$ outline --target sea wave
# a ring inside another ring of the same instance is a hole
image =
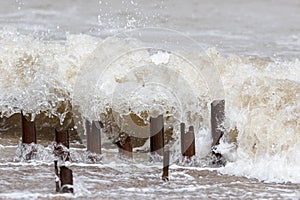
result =
[[[197,146],[205,146],[204,152],[209,152],[210,132],[210,102],[223,91],[226,104],[226,133],[217,149],[230,161],[221,172],[257,178],[268,181],[291,182],[300,183],[300,177],[298,173],[300,164],[300,78],[300,63],[299,58],[289,61],[257,57],[245,57],[237,55],[223,55],[213,48],[191,52],[175,52],[164,49],[152,48],[137,40],[113,37],[104,39],[87,35],[75,35],[67,34],[65,41],[47,41],[28,35],[21,34],[13,28],[5,28],[0,31],[0,108],[1,116],[9,117],[21,111],[35,115],[43,112],[50,116],[56,116],[63,120],[70,108],[66,106],[62,109],[62,105],[68,103],[85,118],[95,119],[109,107],[113,108],[116,115],[125,116],[134,112],[140,116],[145,111],[149,112],[147,117],[156,115],[160,112],[168,115],[170,124],[179,124],[182,120],[196,126],[196,136]],[[221,92],[212,91],[214,82],[208,83],[216,73],[222,82]],[[120,122],[125,129],[125,122],[129,126],[125,117]],[[179,128],[174,128],[175,137],[179,135]],[[206,156],[200,152],[198,156]],[[174,146],[178,150],[180,146]]]

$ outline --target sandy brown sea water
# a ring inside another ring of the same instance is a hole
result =
[[[169,183],[161,180],[161,163],[150,163],[147,158],[146,154],[135,153],[133,162],[119,158],[116,149],[110,148],[104,149],[103,154],[102,161],[95,164],[91,164],[80,161],[76,161],[69,164],[69,167],[73,170],[75,194],[60,194],[55,192],[55,188],[54,167],[49,146],[43,149],[49,153],[48,157],[38,159],[29,161],[16,161],[16,152],[19,138],[9,137],[1,137],[0,172],[0,199],[99,199],[300,199],[300,185],[289,183],[269,183],[261,182],[255,179],[250,179],[242,177],[220,174],[217,168],[205,168],[190,166],[181,166],[173,163],[170,167]],[[71,148],[71,156],[84,155],[85,148]]]

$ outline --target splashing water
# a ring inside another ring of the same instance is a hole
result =
[[[66,40],[62,42],[56,41],[49,42],[40,40],[28,35],[19,34],[15,29],[5,28],[0,31],[0,68],[2,72],[0,76],[0,107],[2,116],[9,116],[22,110],[27,113],[37,114],[42,111],[54,116],[59,116],[63,121],[64,111],[59,110],[62,103],[69,102],[74,105],[78,104],[81,115],[87,118],[94,119],[109,106],[113,107],[118,115],[123,116],[131,112],[141,113],[145,110],[149,111],[149,115],[155,115],[159,112],[167,113],[174,118],[169,123],[177,124],[185,120],[197,126],[196,138],[198,157],[205,157],[209,151],[210,145],[209,104],[213,96],[204,77],[195,76],[193,65],[183,59],[191,60],[199,66],[214,66],[219,70],[225,94],[226,106],[226,125],[228,132],[223,138],[218,150],[230,161],[224,168],[220,169],[221,172],[257,178],[261,180],[300,183],[300,177],[298,173],[300,164],[299,134],[300,102],[300,62],[298,58],[291,61],[279,61],[266,58],[252,57],[243,57],[236,55],[225,56],[211,48],[203,52],[193,53],[180,52],[181,57],[175,52],[144,48],[140,41],[109,38],[104,41],[95,37],[84,35],[67,35]],[[179,142],[173,145],[173,151],[179,153]],[[175,139],[178,135],[179,130],[174,126]],[[115,59],[106,59],[111,56],[120,56]],[[234,129],[237,129],[236,135],[232,134]],[[154,68],[158,71],[148,71]],[[85,84],[79,80],[86,80]]]

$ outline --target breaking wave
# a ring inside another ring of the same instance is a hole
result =
[[[244,57],[237,55],[223,55],[213,48],[188,50],[182,49],[177,50],[155,47],[143,44],[140,40],[129,38],[112,37],[104,39],[87,35],[66,35],[66,40],[60,41],[47,41],[36,38],[30,35],[22,35],[12,28],[5,28],[0,31],[0,109],[1,117],[9,117],[21,111],[33,114],[32,118],[42,112],[50,116],[56,116],[63,122],[67,113],[74,109],[83,118],[94,120],[109,108],[113,109],[116,120],[124,130],[137,134],[146,128],[136,125],[134,129],[127,118],[131,113],[135,113],[142,119],[146,121],[151,117],[163,112],[168,118],[167,125],[174,125],[175,139],[179,134],[178,124],[183,121],[196,127],[197,157],[204,157],[210,150],[210,104],[213,99],[220,98],[225,98],[226,106],[226,133],[217,149],[227,158],[227,165],[219,170],[222,172],[256,178],[267,181],[300,183],[300,147],[300,60],[296,59],[287,61],[256,57]],[[179,153],[179,146],[175,142],[174,151]]]

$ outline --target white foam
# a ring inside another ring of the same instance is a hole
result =
[[[167,64],[169,62],[170,56],[167,52],[158,51],[157,53],[150,56],[151,61],[156,65],[163,64]]]

